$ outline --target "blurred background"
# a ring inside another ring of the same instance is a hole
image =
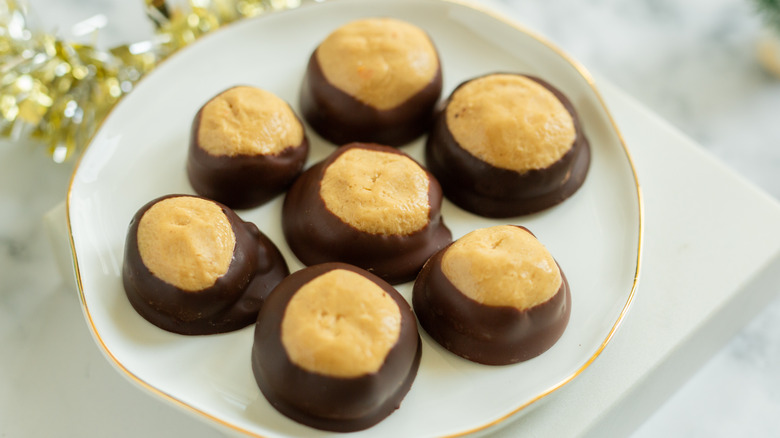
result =
[[[598,79],[613,83],[698,143],[703,148],[776,199],[780,199],[780,79],[761,63],[757,50],[767,33],[764,22],[780,16],[772,7],[773,1],[729,0],[551,0],[547,1],[497,0],[486,5],[497,5],[509,16],[546,37],[584,65]],[[15,394],[13,399],[0,395],[0,437],[31,437],[62,423],[65,436],[112,436],[112,430],[131,430],[135,436],[159,436],[145,425],[165,420],[182,436],[202,437],[217,436],[214,432],[128,386],[103,358],[89,336],[77,301],[59,276],[40,217],[64,199],[75,159],[56,164],[44,147],[24,137],[19,140],[0,139],[0,345],[13,347],[0,355],[0,374],[7,376],[0,393]],[[683,387],[633,434],[633,438],[668,437],[767,437],[780,435],[780,298],[772,303],[698,371]],[[150,39],[154,33],[153,23],[144,13],[144,0],[29,0],[29,20],[33,28],[104,49]],[[33,362],[25,344],[51,350],[54,363]],[[44,333],[36,322],[43,318],[57,318],[63,326],[55,333]],[[127,405],[148,420],[118,415]],[[74,406],[68,400],[92,400],[91,404]],[[86,29],[76,25],[88,19]],[[780,19],[775,32],[780,36]]]

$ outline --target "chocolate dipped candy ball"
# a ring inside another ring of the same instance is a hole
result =
[[[186,167],[189,180],[193,188],[198,194],[218,201],[232,208],[241,209],[255,207],[264,203],[286,190],[302,170],[308,155],[309,145],[301,122],[287,103],[270,92],[250,86],[237,86],[220,93],[205,104],[198,112],[193,121]]]
[[[410,307],[399,293],[383,280],[357,267],[340,263],[328,263],[305,268],[290,275],[275,288],[260,313],[256,327],[252,354],[252,369],[261,392],[274,407],[289,418],[314,428],[343,432],[365,429],[379,422],[397,409],[410,388],[418,370],[421,354],[421,344],[415,319]]]
[[[406,154],[391,147],[373,144],[353,143],[338,148],[329,157],[310,168],[299,177],[287,193],[283,206],[283,232],[291,249],[302,263],[309,265],[337,261],[356,265],[377,275],[392,284],[413,280],[429,256],[451,242],[451,233],[442,220],[440,212],[442,198],[440,186],[433,176]]]
[[[131,304],[140,315],[160,328],[176,333],[190,335],[214,334],[236,330],[254,323],[267,295],[290,271],[277,248],[254,224],[243,221],[229,208],[217,202],[200,197],[184,195],[170,195],[153,200],[142,207],[132,219],[127,235],[122,273],[124,288]]]
[[[412,24],[392,18],[369,18],[350,22],[331,33],[317,48],[310,57],[300,92],[300,106],[304,119],[325,139],[338,145],[356,141],[379,143],[394,146],[404,145],[420,136],[429,129],[433,118],[434,108],[441,94],[442,74],[437,51],[428,35],[422,30]]]
[[[533,213],[554,206],[572,195],[584,182],[590,163],[590,148],[574,108],[566,97],[554,87],[541,79],[517,74],[491,74],[464,82],[456,88],[437,117],[426,145],[426,164],[442,185],[445,196],[461,208],[485,217],[508,217]]]
[[[491,365],[505,365],[527,360],[537,356],[549,349],[560,337],[568,324],[571,302],[569,287],[565,276],[546,248],[525,228],[511,225],[503,225],[473,231],[436,254],[428,261],[415,282],[413,290],[413,306],[421,325],[434,340],[455,354],[475,362]]]

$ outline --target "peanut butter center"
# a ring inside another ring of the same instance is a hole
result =
[[[446,120],[448,128],[459,145],[476,157],[496,167],[522,172],[529,170],[546,168],[556,162],[571,148],[576,137],[573,119],[559,99],[549,90],[534,80],[519,75],[495,74],[473,80],[458,88],[453,94],[446,110]]]
[[[300,145],[304,135],[303,127],[287,103],[268,91],[248,86],[239,86],[225,91],[214,98],[203,107],[198,132],[198,141],[201,148],[213,155],[220,156],[253,155],[275,155],[287,148]]]
[[[232,259],[236,240],[230,222],[220,207],[212,201],[188,196],[182,196],[165,199],[155,204],[144,213],[139,222],[137,234],[139,253],[144,264],[156,277],[185,291],[196,292],[214,285],[217,279],[227,272]]]
[[[442,257],[442,270],[445,275],[463,294],[480,303],[493,306],[508,306],[524,310],[547,301],[557,293],[562,283],[562,278],[557,265],[548,251],[532,234],[521,228],[508,225],[504,225],[475,230],[459,239],[448,248]]]
[[[428,196],[430,182],[427,174],[418,164],[405,155],[357,148],[353,148],[343,153],[326,168],[320,186],[320,194],[327,209],[346,223],[359,230],[373,234],[396,235],[408,235],[425,227],[428,223],[430,206]]]
[[[281,331],[282,343],[291,361],[302,368],[311,372],[338,377],[356,377],[378,371],[384,363],[387,355],[398,340],[401,328],[401,315],[399,307],[392,297],[376,284],[358,273],[342,269],[337,269],[328,272],[310,281],[298,290],[288,304],[283,317]]]
[[[329,83],[362,102],[381,110],[391,109],[404,102],[427,86],[434,78],[439,66],[438,56],[432,42],[423,30],[406,22],[389,18],[371,18],[351,22],[341,27],[328,36],[317,49],[316,58],[325,77]]]

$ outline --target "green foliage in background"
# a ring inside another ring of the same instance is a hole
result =
[[[780,33],[780,0],[753,0],[759,13],[765,21],[768,24]]]

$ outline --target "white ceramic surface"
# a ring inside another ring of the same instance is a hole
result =
[[[195,111],[214,94],[237,83],[265,87],[296,106],[298,86],[309,54],[324,36],[347,20],[370,15],[394,16],[420,25],[430,33],[442,57],[445,95],[466,78],[493,71],[517,71],[543,76],[569,96],[580,114],[594,153],[590,173],[581,190],[563,204],[536,215],[505,221],[487,220],[468,214],[446,202],[442,213],[456,238],[477,227],[508,222],[526,225],[547,245],[566,273],[572,287],[573,307],[570,325],[559,342],[548,353],[524,363],[506,367],[485,367],[453,356],[424,337],[423,361],[415,384],[397,412],[367,432],[374,436],[423,436],[466,433],[496,423],[579,374],[603,348],[629,304],[638,270],[641,223],[639,191],[627,152],[591,81],[556,50],[502,19],[457,3],[412,0],[363,2],[338,0],[241,22],[207,36],[193,46],[173,56],[151,74],[112,113],[78,165],[69,194],[69,218],[85,316],[100,346],[122,373],[141,386],[196,415],[240,431],[263,436],[318,435],[278,414],[259,393],[249,368],[252,328],[218,336],[186,337],[165,332],[147,323],[132,310],[123,293],[120,275],[127,223],[138,208],[152,198],[169,193],[192,193],[183,170],[190,124]],[[302,266],[288,250],[280,231],[281,196],[266,206],[239,212],[243,218],[256,223],[280,248],[294,271]],[[327,155],[333,149],[309,130],[312,148],[309,164]],[[421,139],[402,149],[422,161]],[[398,288],[408,298],[409,284]]]

